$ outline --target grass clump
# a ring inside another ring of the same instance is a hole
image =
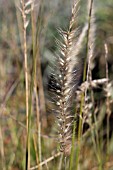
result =
[[[1,78],[0,99],[1,104],[0,109],[0,169],[6,170],[9,169],[15,170],[27,169],[31,170],[35,169],[64,170],[76,170],[80,169],[86,170],[97,169],[101,170],[106,169],[110,170],[113,166],[112,162],[113,158],[112,139],[112,117],[113,91],[112,56],[113,52],[112,45],[112,19],[113,15],[111,10],[113,3],[108,0],[101,2],[90,0],[85,3],[82,1],[77,0],[73,2],[68,0],[62,1],[57,0],[49,1],[28,0],[28,1],[21,0],[15,1],[10,1],[6,0],[5,6],[1,0],[0,5],[1,30],[0,41],[0,74]],[[101,9],[104,5],[105,10],[103,14]],[[53,61],[52,69],[49,67]],[[6,18],[6,12],[9,14]]]

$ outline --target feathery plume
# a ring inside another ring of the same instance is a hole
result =
[[[76,18],[78,11],[78,4],[79,0],[75,1],[73,6],[72,9],[72,14],[69,26],[68,31],[64,31],[61,29],[58,30],[60,35],[63,40],[63,43],[58,40],[56,40],[56,42],[59,48],[58,59],[57,57],[59,70],[58,72],[55,70],[58,73],[55,73],[54,81],[57,81],[56,86],[54,89],[55,92],[56,90],[56,99],[57,111],[58,115],[59,135],[60,151],[64,153],[65,156],[70,154],[71,149],[72,135],[72,129],[74,118],[75,117],[71,114],[72,104],[72,100],[74,92],[75,91],[77,87],[78,81],[76,83],[76,77],[77,71],[73,69],[77,66],[78,60],[76,56],[77,53],[75,52],[76,44],[75,38],[77,30],[76,27]]]

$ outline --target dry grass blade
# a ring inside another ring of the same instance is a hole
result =
[[[60,156],[62,154],[59,152],[49,158],[42,162],[38,165],[34,167],[30,168],[30,170],[34,170],[37,169],[37,168],[47,164],[49,162]]]
[[[89,21],[90,19],[89,24],[88,34],[87,47],[87,58],[88,62],[87,77],[87,81],[91,81],[92,79],[92,75],[91,71],[92,67],[91,69],[93,57],[94,48],[95,36],[95,29],[96,27],[94,21],[95,23],[95,20],[94,11],[95,13],[94,8],[94,4],[93,0],[92,0],[88,2],[90,3],[89,6]]]
[[[27,59],[28,61],[27,50],[27,29],[29,22],[29,20],[27,20],[27,16],[31,11],[31,9],[27,8],[28,6],[28,2],[29,2],[31,1],[25,2],[24,0],[20,0],[21,6],[21,8],[19,8],[22,15],[23,23],[23,43],[24,57],[25,77],[26,93],[26,128],[27,132],[26,139],[27,137],[26,142],[26,163],[25,167],[27,169],[25,170],[30,169],[30,114],[29,109],[30,111],[29,107],[30,109],[29,104],[29,88],[28,73],[28,63]]]

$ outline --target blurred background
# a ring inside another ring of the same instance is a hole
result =
[[[25,142],[26,128],[25,130],[26,122],[25,91],[24,65],[23,46],[23,40],[22,19],[18,7],[20,5],[19,0],[0,0],[0,105],[1,103],[0,110],[0,169],[20,170],[24,169],[25,159]],[[43,160],[50,156],[50,154],[54,154],[56,143],[52,138],[49,138],[49,135],[53,134],[55,126],[54,123],[54,113],[50,111],[52,106],[49,104],[48,91],[51,86],[49,86],[50,80],[51,65],[54,65],[55,60],[54,56],[57,51],[57,46],[55,42],[55,38],[59,39],[59,35],[57,29],[61,27],[64,31],[68,29],[69,21],[71,16],[72,0],[42,0],[44,1],[35,0],[36,7],[35,8],[35,19],[37,22],[37,29],[39,29],[39,33],[38,37],[39,45],[40,66],[39,71],[37,74],[37,82],[38,80],[38,74],[40,73],[43,86],[42,91],[44,98],[45,106],[42,106],[42,114],[44,111],[44,118],[42,117],[42,125],[44,125],[44,119],[47,119],[46,131],[43,127],[41,132],[46,135],[47,139],[45,138],[42,139],[42,148],[47,148],[42,150]],[[105,68],[106,63],[105,58],[105,49],[104,44],[106,43],[108,46],[108,57],[107,59],[109,71],[109,78],[111,82],[113,79],[113,0],[95,0],[95,25],[96,29],[95,34],[95,46],[94,51],[92,71],[93,75],[93,79],[97,79],[106,77],[106,72]],[[87,21],[87,4],[85,0],[81,0],[79,14],[77,19],[78,25],[78,35],[80,34],[85,25]],[[32,44],[31,25],[29,24],[27,31],[28,64],[29,70],[33,69],[32,68],[32,59],[31,55],[32,49]],[[104,108],[104,100],[103,93],[101,90],[96,91],[97,104],[99,102],[101,107]],[[36,165],[36,158],[33,139],[32,138],[31,155],[31,164],[32,166]],[[83,61],[86,56],[86,44],[84,39],[83,47],[80,52],[79,56]],[[86,170],[91,169],[89,165],[91,162],[91,158],[87,158],[87,161],[82,165],[82,169]],[[33,111],[32,120],[32,128],[36,130],[36,116]],[[113,159],[113,149],[111,149],[111,155],[110,159]],[[33,107],[35,111],[35,103],[33,100]],[[86,147],[86,152],[89,152],[88,147]],[[113,97],[113,91],[111,88],[111,93]],[[113,119],[113,116],[111,116],[111,123]],[[57,159],[56,162],[54,160],[54,164],[57,164]],[[113,148],[113,142],[110,147]],[[112,168],[108,170],[113,170],[113,165]],[[30,21],[30,16],[28,16],[28,17]],[[82,153],[85,155],[84,158],[86,153]],[[52,166],[49,167],[52,169]]]

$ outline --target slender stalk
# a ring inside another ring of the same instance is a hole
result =
[[[42,155],[41,150],[42,152],[41,145],[41,123],[39,121],[38,134],[39,134],[38,137],[38,141],[39,153],[39,158],[41,164],[42,161]],[[42,166],[40,166],[40,169],[42,169]]]
[[[58,169],[59,170],[63,169],[62,168],[63,159],[63,155],[62,153],[60,159]]]
[[[94,17],[94,12],[93,1],[90,1],[90,6],[92,6],[92,10],[91,11],[91,7],[89,11],[90,18],[90,22],[89,35],[89,39],[87,44],[88,48],[88,57],[87,55],[88,61],[87,77],[87,81],[90,82],[92,81],[92,79],[91,64],[93,55],[94,47],[94,43],[95,37],[94,39],[95,34],[95,30]],[[93,132],[92,131],[92,135],[94,147],[95,149],[96,147],[97,151],[95,151],[96,157],[97,155],[97,160],[99,164],[99,169],[102,169],[102,165],[101,152],[99,137],[97,127],[96,127],[94,131],[94,132]],[[91,92],[90,93],[91,99],[92,105],[93,103],[92,110],[93,112],[94,110],[94,105],[95,105],[94,101],[94,97],[93,90],[91,89],[88,90],[87,88],[85,92],[85,97],[87,97],[87,91]],[[94,113],[94,119],[95,123],[97,121],[96,116]],[[95,138],[93,133],[94,133],[95,132],[96,138],[95,140]]]
[[[27,45],[26,30],[26,23],[27,21],[25,11],[25,4],[24,0],[22,0],[22,13],[23,21],[24,27],[23,25],[23,30],[24,38],[23,36],[24,44],[24,61],[25,71],[25,75],[26,89],[26,109],[27,123],[27,128],[28,126],[28,101],[29,97],[28,93],[29,95],[28,84],[28,70],[27,55]]]
[[[37,65],[38,80],[39,96],[40,110],[42,117],[42,123],[43,121],[42,125],[44,129],[45,127],[46,129],[47,125],[46,110],[45,103],[44,91],[43,87],[43,83],[41,69],[40,53],[40,49],[39,45],[40,37],[41,29],[42,19],[41,14],[42,16],[43,10],[44,0],[41,0],[40,4],[39,13],[39,14],[37,18],[36,27],[37,27],[36,32],[35,48],[35,53],[37,60],[36,64],[37,63],[36,67]]]
[[[83,81],[85,81],[86,77],[87,63],[88,56],[88,52],[90,47],[89,46],[89,38],[90,34],[91,22],[92,13],[93,5],[93,0],[90,0],[89,10],[88,17],[88,25],[87,36],[86,49],[86,56],[84,64],[84,68],[83,77]]]
[[[41,128],[40,115],[39,106],[39,102],[37,90],[37,50],[39,47],[38,48],[36,43],[35,45],[35,40],[37,43],[37,38],[35,39],[36,32],[35,27],[36,26],[34,22],[34,15],[33,10],[31,10],[31,15],[32,31],[32,37],[33,53],[33,72],[32,76],[34,84],[34,88],[36,96],[36,110],[37,122],[38,138],[38,154],[36,155],[39,155],[39,162],[40,162],[42,161],[41,156]],[[34,8],[32,3],[31,9],[33,9]],[[41,167],[38,168],[41,169]]]
[[[49,158],[42,162],[38,165],[34,167],[30,168],[30,170],[34,170],[38,168],[39,167],[40,167],[53,160],[61,155],[61,152],[59,152]]]
[[[82,133],[82,126],[83,122],[82,124],[82,118],[81,120],[82,116],[83,108],[85,96],[84,97],[84,93],[82,93],[81,96],[80,112],[79,126],[78,131],[78,147],[76,153],[76,165],[75,170],[78,170],[79,159],[80,149],[80,140]],[[85,81],[86,77],[87,63],[88,54],[89,46],[89,36],[91,24],[91,20],[93,5],[93,0],[90,0],[90,4],[88,16],[88,27],[87,36],[86,51],[86,56],[84,64],[83,78],[83,82]]]
[[[72,168],[73,163],[74,151],[75,137],[76,125],[76,121],[74,121],[73,129],[72,138],[72,145],[71,150],[70,161],[70,165],[69,170],[73,169]],[[75,119],[76,117],[76,111],[75,113]]]
[[[27,25],[27,20],[25,11],[26,9],[25,5],[25,1],[23,0],[21,0],[22,10],[21,8],[23,23],[23,39],[24,45],[23,43],[24,47],[24,61],[25,73],[25,77],[26,93],[26,127],[27,133],[26,148],[26,163],[25,168],[26,170],[30,169],[30,143],[29,138],[30,140],[29,124],[30,123],[29,120],[30,122],[29,115],[29,92],[28,77],[28,66],[27,57],[28,59],[27,52],[27,40],[26,36],[27,36],[26,30],[27,26],[26,23]]]
[[[39,113],[40,115],[39,108],[38,103],[39,103],[37,91],[36,86],[36,78],[35,81],[35,85],[36,99],[36,109],[37,123],[38,137],[38,147],[39,159],[40,163],[42,161],[41,154],[42,150],[41,152],[41,124],[40,117]]]
[[[4,147],[3,138],[1,124],[0,127],[0,148],[1,162],[1,168],[2,166],[3,170],[6,170],[6,165],[5,167],[6,163],[5,165],[5,160]]]
[[[111,111],[110,108],[110,100],[108,94],[107,95],[106,103],[106,107],[107,121],[107,149],[106,160],[107,158],[106,162],[108,160],[109,154],[109,137],[110,123],[109,125]],[[109,77],[108,68],[107,57],[108,59],[108,47],[106,43],[104,45],[105,49],[105,53],[106,67],[106,76],[107,80],[106,85],[106,89],[108,89],[108,81]],[[108,91],[106,92],[108,93]]]
[[[36,160],[38,166],[39,163],[38,152],[37,148],[36,135],[34,133],[33,136],[34,147],[36,155]],[[40,167],[36,168],[39,170],[40,170]]]
[[[79,161],[80,147],[81,143],[80,145],[80,141],[82,133],[82,117],[81,119],[82,115],[82,111],[84,102],[84,93],[81,94],[81,98],[80,111],[80,117],[79,121],[78,134],[78,146],[76,150],[76,161],[75,170],[78,170]]]
[[[97,128],[98,130],[97,125],[94,130],[94,131],[96,135],[96,141],[95,139],[96,143],[97,147],[96,146],[97,150],[96,155],[97,155],[97,159],[99,166],[99,170],[102,170],[103,169],[102,164],[102,160],[100,146],[100,144],[98,132]],[[94,120],[96,124],[97,121],[96,116],[94,113]]]

